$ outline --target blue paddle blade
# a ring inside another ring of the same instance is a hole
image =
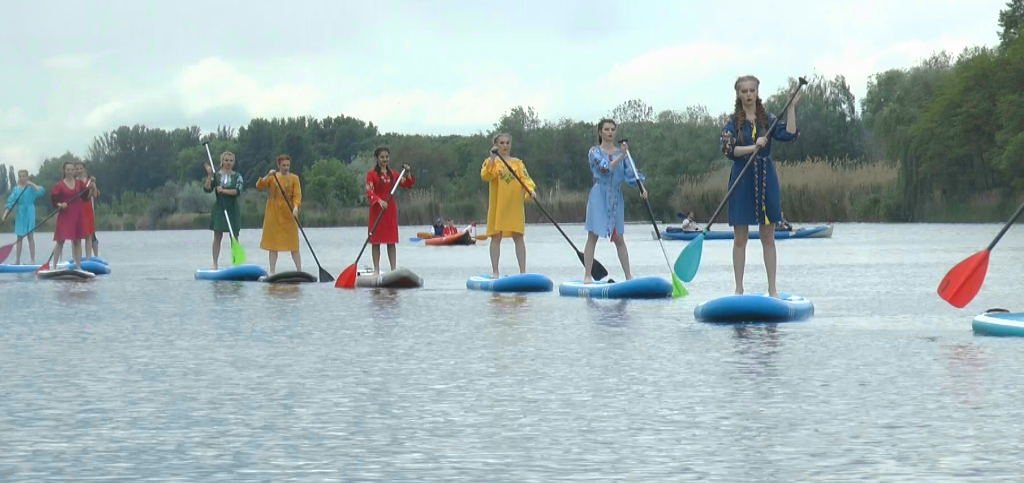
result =
[[[690,242],[679,255],[673,267],[674,273],[683,281],[689,283],[694,279],[699,267],[702,254],[702,247],[705,236],[705,232],[702,231],[699,235]]]

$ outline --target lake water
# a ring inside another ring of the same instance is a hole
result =
[[[892,225],[838,224],[831,239],[780,241],[779,288],[812,299],[817,315],[804,323],[735,327],[697,323],[691,315],[696,303],[731,293],[731,241],[706,241],[702,266],[685,299],[651,301],[609,301],[559,297],[556,284],[582,275],[582,266],[565,241],[551,225],[528,226],[529,269],[552,277],[556,292],[516,296],[465,290],[468,276],[489,273],[488,246],[429,247],[406,240],[426,227],[403,227],[398,262],[425,278],[422,290],[336,290],[331,283],[296,286],[194,281],[193,271],[209,265],[209,231],[99,233],[101,253],[114,272],[86,283],[39,281],[30,276],[0,275],[0,481],[540,481],[982,481],[1019,480],[1022,473],[1024,339],[974,336],[970,318],[991,306],[1024,311],[1024,230],[1014,227],[994,250],[985,286],[972,304],[959,311],[937,297],[936,286],[949,268],[988,244],[999,225]],[[335,276],[356,258],[366,229],[307,229],[321,262]],[[649,225],[627,225],[626,234],[635,275],[669,275]],[[766,290],[759,242],[748,246],[747,292]],[[243,230],[242,240],[250,261],[267,266],[257,230]],[[616,279],[623,279],[612,243],[600,241],[597,256]],[[503,272],[512,273],[516,264],[511,241],[504,242]],[[564,226],[582,250],[582,225]],[[315,263],[303,243],[304,270],[316,274]],[[666,241],[672,260],[687,242]],[[282,256],[278,270],[291,270],[291,258]],[[370,263],[369,247],[358,264]]]

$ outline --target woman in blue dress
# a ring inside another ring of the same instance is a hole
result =
[[[753,76],[742,76],[734,83],[736,94],[735,111],[721,131],[720,145],[723,152],[733,163],[728,187],[732,187],[756,146],[760,146],[754,163],[739,182],[729,202],[729,224],[734,230],[733,263],[736,294],[744,294],[743,281],[746,247],[749,235],[749,225],[757,225],[767,274],[769,295],[778,298],[776,283],[776,269],[777,257],[774,235],[774,224],[782,220],[781,211],[781,192],[768,138],[764,134],[776,117],[765,110],[758,94],[759,80]],[[799,135],[796,123],[795,109],[801,95],[798,91],[789,106],[786,120],[780,120],[773,131],[771,139],[783,142],[795,141]]]
[[[632,279],[627,248],[623,237],[624,227],[624,206],[625,202],[621,187],[624,182],[634,187],[638,186],[636,174],[624,159],[629,150],[626,141],[616,148],[614,141],[617,125],[612,119],[602,119],[597,125],[599,145],[592,147],[589,152],[589,164],[594,181],[588,200],[585,228],[589,233],[584,252],[584,261],[585,271],[583,283],[593,283],[591,272],[596,245],[599,237],[608,237],[615,244],[620,262],[624,271],[626,281]],[[647,193],[641,186],[640,196],[646,200]],[[640,181],[645,181],[644,176],[640,174]]]
[[[17,186],[11,193],[7,200],[2,218],[4,220],[8,217],[11,211],[17,208],[16,215],[15,233],[17,237],[16,246],[16,264],[21,265],[23,241],[27,234],[31,264],[35,265],[35,245],[32,231],[35,227],[36,216],[35,211],[36,198],[44,194],[45,190],[29,180],[28,170],[19,170]]]

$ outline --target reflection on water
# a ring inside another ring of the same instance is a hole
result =
[[[736,364],[744,374],[751,374],[759,376],[774,375],[773,369],[782,344],[782,336],[784,332],[780,330],[778,324],[738,324],[733,327],[733,336],[736,342],[734,349],[735,353],[742,356],[736,359]]]
[[[213,294],[216,301],[229,301],[242,298],[244,291],[245,284],[250,282],[222,281],[201,281],[206,285],[210,287],[209,289]]]
[[[304,288],[299,284],[292,284],[270,283],[267,287],[266,293],[272,298],[284,301],[296,301],[301,300]]]
[[[615,328],[623,328],[630,326],[630,320],[627,309],[629,301],[624,299],[612,300],[596,300],[587,298],[586,303],[592,318],[597,324]]]
[[[58,303],[72,305],[81,305],[83,304],[90,305],[96,300],[96,291],[88,284],[96,280],[91,280],[86,282],[76,281],[56,281],[62,287],[54,292]]]

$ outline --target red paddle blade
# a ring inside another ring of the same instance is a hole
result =
[[[8,257],[14,245],[10,244],[8,245],[0,246],[0,263],[3,263]]]
[[[335,284],[335,288],[341,288],[354,289],[357,273],[357,269],[356,264],[352,264],[343,271],[339,276]]]
[[[939,296],[957,308],[962,308],[968,304],[980,290],[986,274],[988,265],[990,252],[986,249],[964,260],[950,270],[939,284],[938,291]]]
[[[35,273],[39,273],[40,271],[49,270],[49,261],[47,261],[41,266],[37,269]]]

